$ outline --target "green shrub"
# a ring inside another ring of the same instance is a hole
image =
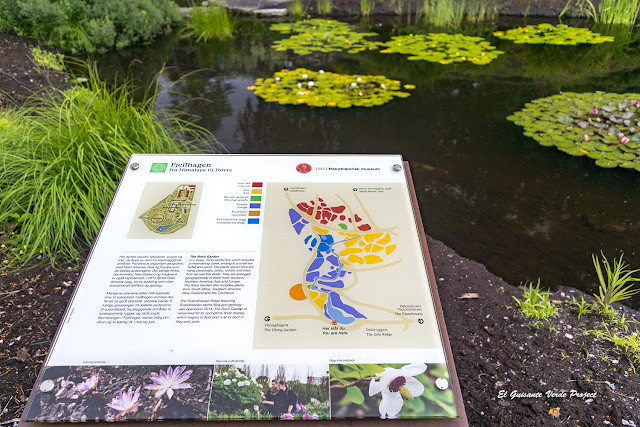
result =
[[[96,235],[119,180],[131,154],[136,153],[181,153],[191,150],[186,140],[213,140],[212,135],[205,130],[164,112],[161,118],[153,109],[155,93],[151,93],[144,102],[132,101],[130,84],[111,89],[97,79],[97,73],[93,70],[89,75],[87,87],[78,86],[41,98],[32,98],[20,110],[0,110],[0,223],[6,232],[3,242],[11,266],[22,265],[40,254],[53,264],[62,257],[68,260],[76,259],[81,249],[91,244]]]
[[[175,3],[168,0],[0,0],[0,29],[39,39],[51,44],[70,50],[75,53],[91,53],[123,48],[132,45],[152,40],[157,35],[169,32],[172,25],[180,20],[179,10]]]

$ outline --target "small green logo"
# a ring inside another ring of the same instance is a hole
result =
[[[168,163],[153,163],[150,170],[151,173],[163,173],[166,171]]]

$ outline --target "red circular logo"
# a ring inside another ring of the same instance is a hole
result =
[[[337,321],[336,320],[332,320],[331,324],[332,322],[332,325],[336,326],[334,325],[337,325]]]
[[[306,173],[310,172],[312,168],[309,164],[303,163],[300,164],[296,166],[296,170],[301,173]]]

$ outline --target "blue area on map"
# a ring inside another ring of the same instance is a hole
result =
[[[309,222],[302,218],[302,216],[294,209],[289,209],[289,212],[290,220],[294,229],[298,235],[300,234],[302,230]]]
[[[172,227],[175,224],[172,224],[168,225],[162,225],[157,227],[156,230],[158,232],[163,232]]]
[[[309,251],[316,249],[316,258],[310,263],[305,280],[311,284],[310,289],[327,295],[327,300],[324,306],[324,314],[327,319],[334,320],[339,324],[346,325],[353,323],[356,318],[366,318],[364,315],[342,301],[339,294],[331,290],[345,287],[344,281],[339,279],[351,273],[344,270],[345,264],[340,260],[340,256],[334,251],[333,245],[357,238],[358,236],[336,242],[333,234],[323,234],[316,237],[312,233],[304,237],[304,242],[308,247]],[[289,209],[289,215],[292,226],[299,236],[303,230],[309,223],[294,209]],[[329,271],[322,275],[320,271],[323,267]]]

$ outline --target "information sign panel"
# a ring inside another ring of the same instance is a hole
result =
[[[401,156],[377,155],[133,155],[122,178],[23,418],[28,421],[224,420],[245,419],[435,418],[454,419],[460,416],[453,385],[457,386],[440,313],[439,317],[421,237],[421,224],[412,206],[411,187]]]

